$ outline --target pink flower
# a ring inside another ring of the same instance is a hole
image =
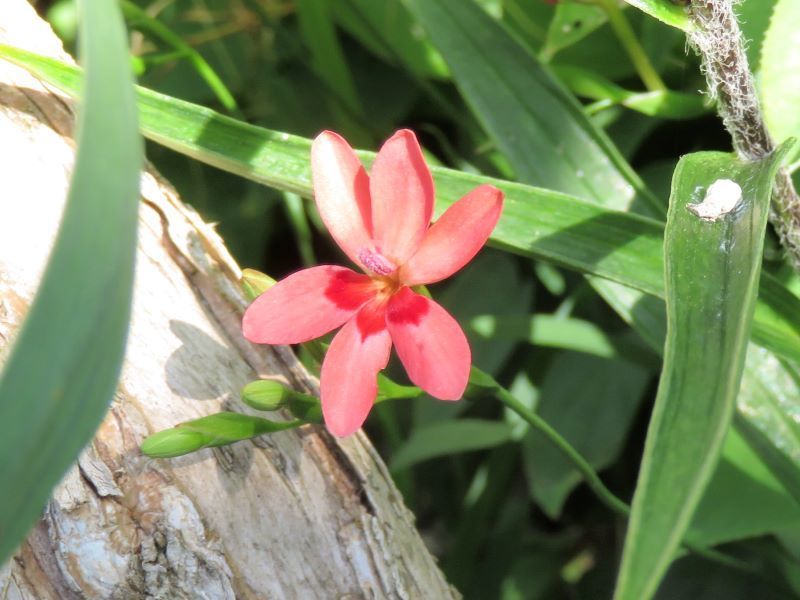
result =
[[[335,241],[365,275],[340,266],[324,265],[298,271],[275,285],[255,300],[243,317],[244,336],[254,343],[291,344],[306,342],[344,325],[334,338],[322,364],[320,380],[322,410],[327,428],[337,437],[355,433],[367,417],[377,395],[377,375],[387,364],[393,343],[411,381],[437,399],[456,400],[462,397],[469,378],[471,355],[467,339],[455,319],[437,303],[413,291],[413,286],[441,281],[467,264],[484,244],[498,220],[502,207],[503,193],[489,185],[480,185],[454,204],[430,227],[434,202],[434,185],[415,135],[407,129],[396,132],[380,149],[369,176],[347,141],[329,130],[316,137],[311,152],[314,189],[318,211]]]

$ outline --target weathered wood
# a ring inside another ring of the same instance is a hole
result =
[[[383,463],[362,433],[337,442],[319,427],[308,427],[168,461],[149,460],[137,450],[142,439],[152,432],[226,408],[247,410],[236,398],[242,385],[260,375],[281,375],[299,389],[316,390],[316,384],[288,348],[256,347],[243,340],[239,320],[245,303],[236,283],[240,270],[212,228],[180,201],[173,189],[153,171],[143,174],[140,233],[133,320],[122,378],[111,409],[90,446],[56,490],[43,517],[13,559],[0,569],[0,597],[11,599],[127,598],[448,598],[456,596],[427,551]],[[61,214],[73,156],[71,103],[22,70],[0,61],[0,360],[4,356],[32,298]],[[0,42],[67,59],[58,40],[24,0],[0,1]]]

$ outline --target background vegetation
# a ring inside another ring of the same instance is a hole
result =
[[[729,137],[703,91],[707,86],[683,32],[631,7],[608,0],[552,4],[538,0],[165,0],[146,2],[123,2],[139,84],[270,129],[313,138],[321,129],[336,129],[356,147],[373,150],[400,126],[415,129],[433,164],[559,191],[613,209],[635,211],[658,221],[665,218],[673,173],[681,155],[702,150],[731,151]],[[379,404],[366,429],[387,461],[425,537],[452,582],[469,598],[609,598],[612,594],[625,535],[625,518],[608,510],[570,463],[540,434],[500,404],[487,401],[442,403],[423,397]],[[540,259],[547,252],[504,252],[502,239],[453,279],[430,290],[468,329],[476,363],[562,434],[601,474],[606,486],[628,502],[632,498],[661,368],[663,329],[614,304],[624,293],[596,279]],[[766,356],[761,366],[768,379],[746,376],[742,395],[780,398],[782,429],[769,439],[792,458],[779,468],[738,428],[727,437],[721,461],[694,516],[688,539],[697,546],[717,546],[731,560],[688,553],[674,563],[659,590],[657,598],[783,598],[800,596],[800,516],[795,483],[800,453],[795,366]],[[213,220],[239,262],[279,278],[308,264],[344,262],[307,198],[272,189],[148,142],[146,156],[208,220]],[[774,0],[744,0],[738,8],[752,67],[775,90],[787,91],[787,70],[761,58]],[[69,46],[75,44],[75,8],[70,0],[37,4]],[[784,290],[798,290],[798,280],[783,260],[774,233],[767,233],[764,267]],[[600,239],[615,232],[600,223],[588,233]],[[402,369],[389,369],[393,378],[403,382]],[[660,267],[648,276],[661,282]]]

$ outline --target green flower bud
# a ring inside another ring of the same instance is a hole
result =
[[[287,408],[294,416],[306,422],[315,423],[323,422],[320,402],[317,397],[292,390],[276,380],[257,380],[248,384],[242,389],[241,398],[244,403],[257,410],[268,411],[273,411],[283,407]]]
[[[241,392],[241,398],[243,402],[252,408],[262,411],[273,411],[285,405],[288,401],[292,392],[277,380],[258,380],[245,385]]]
[[[157,432],[144,440],[141,446],[142,453],[153,458],[168,458],[180,456],[201,449],[208,444],[208,436],[200,432],[178,427]]]
[[[141,449],[144,454],[156,458],[167,458],[179,456],[208,447],[215,447],[229,444],[261,435],[282,431],[300,426],[304,423],[298,420],[285,422],[277,422],[245,414],[230,412],[221,412],[182,423],[173,428],[155,433],[144,440]]]
[[[241,286],[248,300],[252,301],[276,283],[276,280],[265,274],[252,269],[245,269],[242,271]]]

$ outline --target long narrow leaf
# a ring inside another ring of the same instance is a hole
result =
[[[637,8],[668,25],[672,26],[685,31],[689,31],[691,27],[688,17],[686,9],[680,2],[672,2],[669,0],[624,0],[629,4]]]
[[[730,422],[740,384],[757,290],[770,193],[776,169],[787,147],[759,162],[743,164],[729,154],[699,153],[682,158],[674,175],[665,242],[668,328],[663,369],[634,499],[615,596],[616,600],[645,600],[653,596],[676,551],[715,466]],[[739,184],[743,195],[736,209],[712,222],[701,219],[687,209],[688,204],[698,201],[697,192],[724,178]]]
[[[492,134],[499,148],[508,158],[521,181],[554,189],[588,200],[606,197],[610,208],[625,209],[636,201],[652,214],[658,214],[660,207],[605,134],[590,123],[579,104],[535,58],[472,0],[407,0],[407,4],[424,27],[452,70],[454,79],[476,115]]]
[[[130,311],[136,238],[139,171],[142,161],[142,146],[137,129],[137,113],[124,27],[116,3],[105,0],[82,0],[81,56],[87,69],[78,128],[78,154],[62,223],[41,285],[0,379],[0,520],[0,563],[4,562],[38,516],[52,490],[97,427],[113,394],[122,360]]]

